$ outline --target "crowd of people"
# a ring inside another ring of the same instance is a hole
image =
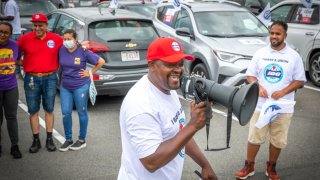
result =
[[[34,14],[31,20],[33,24],[33,31],[21,36],[21,30],[16,28],[19,14],[15,10],[16,5],[14,0],[9,0],[5,9],[6,14],[0,18],[10,22],[0,22],[0,117],[1,125],[4,116],[7,122],[7,128],[11,142],[11,155],[17,159],[22,157],[18,144],[19,140],[17,113],[19,93],[17,83],[17,65],[23,66],[25,72],[24,83],[24,88],[33,140],[29,153],[37,153],[41,147],[40,137],[39,112],[41,103],[45,113],[46,131],[46,148],[50,153],[57,150],[52,134],[54,125],[54,110],[56,91],[58,80],[57,68],[61,69],[61,80],[60,89],[64,131],[66,141],[59,147],[59,151],[78,150],[86,147],[86,138],[89,115],[87,109],[90,81],[90,73],[94,73],[100,69],[105,62],[102,58],[81,46],[78,41],[76,32],[71,29],[64,32],[63,37],[51,32],[47,31],[48,19],[44,14]],[[211,102],[205,102],[196,103],[192,101],[190,105],[190,119],[186,120],[185,112],[179,100],[176,90],[180,88],[180,81],[184,71],[184,60],[195,60],[192,56],[184,53],[180,42],[172,38],[159,38],[150,44],[147,53],[148,73],[139,80],[128,92],[121,106],[119,120],[120,124],[122,148],[121,165],[118,176],[118,180],[149,179],[181,179],[185,155],[189,156],[202,168],[201,179],[218,179],[210,163],[201,151],[193,138],[196,133],[205,126],[205,120],[212,117]],[[276,171],[276,163],[281,151],[287,144],[287,137],[293,111],[279,115],[267,125],[260,129],[255,126],[261,113],[261,107],[269,98],[277,101],[281,99],[294,100],[295,92],[306,80],[301,57],[285,43],[286,34],[288,27],[286,23],[277,20],[270,27],[270,44],[256,52],[246,72],[248,83],[259,82],[259,97],[255,112],[250,121],[247,150],[247,157],[243,168],[235,174],[235,178],[242,179],[254,175],[255,158],[259,150],[260,145],[264,143],[269,131],[270,137],[270,155],[266,165],[266,175],[272,180],[281,179]],[[73,102],[78,113],[80,125],[78,140],[73,143],[72,132],[72,114]],[[86,67],[87,63],[93,64],[93,68],[89,71]],[[0,143],[0,156],[2,151]]]
[[[85,139],[87,131],[88,119],[87,106],[89,93],[90,77],[89,72],[94,73],[99,70],[105,62],[102,58],[88,50],[84,49],[78,42],[77,37],[77,33],[71,29],[64,32],[63,38],[54,33],[47,31],[48,20],[45,15],[40,13],[32,15],[33,32],[22,35],[17,41],[11,39],[14,27],[9,22],[2,22],[0,25],[0,50],[1,54],[0,65],[0,112],[1,123],[4,115],[7,121],[7,125],[11,143],[11,153],[13,157],[18,159],[22,157],[18,144],[18,127],[17,118],[18,96],[16,66],[19,65],[23,66],[25,73],[25,77],[23,78],[25,95],[28,109],[30,124],[33,136],[33,141],[29,151],[31,153],[37,153],[41,147],[40,137],[39,112],[41,103],[45,113],[46,131],[47,135],[46,142],[46,147],[49,152],[56,151],[56,147],[54,143],[52,135],[54,124],[54,108],[56,92],[56,88],[58,84],[58,78],[57,69],[60,67],[62,74],[60,88],[62,98],[61,105],[66,141],[58,150],[65,151],[69,149],[78,150],[86,147]],[[74,144],[72,138],[72,111],[74,101],[79,116],[80,126],[78,139]],[[87,70],[86,66],[87,62],[95,66],[91,70]]]

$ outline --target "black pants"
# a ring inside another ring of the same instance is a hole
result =
[[[18,100],[18,96],[19,96],[18,92],[18,88],[16,86],[16,88],[9,90],[4,91],[0,91],[0,144],[1,142],[1,128],[3,120],[3,113],[7,121],[7,128],[8,132],[11,142],[12,145],[17,145],[18,141],[18,129],[17,116]]]

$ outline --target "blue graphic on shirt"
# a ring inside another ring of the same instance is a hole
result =
[[[270,83],[277,83],[281,81],[283,77],[283,68],[277,64],[269,64],[269,65],[265,67],[264,74],[264,78]]]
[[[184,118],[180,118],[182,119],[179,119],[179,128],[180,130],[184,127],[185,123],[185,119]],[[181,151],[178,153],[181,158],[184,158],[185,156],[185,147],[183,147]]]
[[[282,108],[276,105],[269,105],[271,106],[267,107],[264,113],[265,114],[270,110],[272,112],[276,110],[280,110]]]

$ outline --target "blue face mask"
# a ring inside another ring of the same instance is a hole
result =
[[[67,49],[72,49],[75,45],[75,44],[73,40],[65,40],[64,39],[63,44]]]

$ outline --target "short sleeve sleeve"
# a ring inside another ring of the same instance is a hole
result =
[[[85,53],[87,58],[87,62],[93,65],[96,65],[100,57],[96,54],[90,51],[90,50],[86,50],[84,51]]]
[[[258,77],[258,58],[259,58],[257,54],[257,52],[253,57],[251,61],[248,66],[246,73],[247,76],[251,76]]]
[[[296,63],[294,65],[293,72],[292,76],[293,74],[293,80],[302,81],[304,81],[305,83],[306,79],[305,72],[304,68],[303,61],[299,55],[297,55],[296,59]]]

